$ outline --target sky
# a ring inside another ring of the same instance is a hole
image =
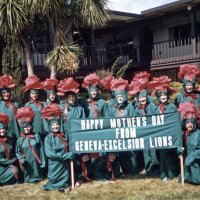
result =
[[[109,0],[109,4],[108,5],[109,9],[118,11],[134,13],[139,14],[141,13],[141,11],[145,10],[162,5],[173,2],[178,1],[176,0]]]

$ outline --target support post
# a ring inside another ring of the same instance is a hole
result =
[[[74,180],[74,164],[73,160],[70,160],[70,165],[71,173],[71,177],[72,191],[75,187]]]

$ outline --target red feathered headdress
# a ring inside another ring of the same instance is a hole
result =
[[[16,85],[13,81],[13,80],[12,76],[6,75],[4,75],[0,77],[0,88],[6,88],[10,89],[16,86]]]
[[[55,103],[51,104],[50,104],[45,108],[43,109],[42,113],[42,117],[46,119],[47,120],[51,120],[51,119],[55,118],[59,120],[61,117],[62,111],[59,105]]]
[[[194,104],[190,102],[186,102],[184,103],[180,103],[179,106],[178,110],[181,114],[181,118],[182,120],[186,118],[193,118],[198,119],[199,117],[195,104]]]
[[[185,65],[181,65],[179,70],[178,77],[180,81],[184,81],[182,80],[185,79],[191,81],[194,79],[196,79],[196,76],[200,74],[198,73],[200,73],[198,68],[194,65],[188,64],[183,64]]]
[[[169,86],[171,79],[167,76],[162,76],[160,77],[155,77],[154,76],[153,81],[150,81],[147,86],[149,88],[154,90],[154,94],[159,91],[168,91],[170,94],[171,96],[175,91],[176,93],[176,90]]]
[[[128,86],[128,81],[123,79],[120,77],[121,78],[117,79],[116,78],[112,80],[111,85],[111,89],[112,91],[119,90],[128,90],[129,84]]]
[[[150,73],[149,73],[145,71],[143,72],[136,73],[134,77],[133,76],[133,81],[137,81],[140,80],[140,82],[148,82],[150,78],[151,74],[150,76]]]
[[[132,81],[130,85],[129,84],[129,89],[128,93],[129,95],[134,96],[136,95],[141,91],[145,89],[146,89],[146,84],[141,84],[141,83],[136,81]]]
[[[43,83],[42,86],[43,84],[43,89],[48,90],[56,90],[58,84],[58,80],[54,78],[50,79],[47,78]]]
[[[113,79],[114,81],[114,76],[110,75],[109,75],[105,77],[101,80],[101,82],[102,86],[108,91],[112,90],[111,89],[111,83]]]
[[[146,72],[141,72],[136,74],[133,78],[129,87],[129,95],[134,96],[140,92],[146,89],[149,82],[150,74],[151,73],[149,73],[145,71]]]
[[[58,91],[57,95],[58,94],[60,96],[64,96],[64,93],[67,92],[71,92],[78,93],[79,91],[78,86],[79,88],[79,84],[71,77],[67,78],[63,79],[65,80],[61,80],[57,87]]]
[[[30,123],[32,121],[35,114],[32,108],[30,107],[22,107],[17,110],[16,118],[20,126],[20,120],[23,119],[23,121]]]
[[[0,123],[1,121],[4,125],[8,126],[9,122],[9,116],[4,113],[0,112]]]
[[[32,89],[42,89],[42,83],[41,83],[39,78],[35,75],[34,75],[27,77],[25,81],[25,85],[26,84],[23,89],[24,91],[25,92]]]
[[[84,78],[84,82],[82,83],[82,87],[85,88],[89,88],[91,86],[95,86],[100,85],[101,81],[99,76],[95,73],[91,74],[90,74]]]

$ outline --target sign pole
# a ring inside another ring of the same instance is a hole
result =
[[[70,160],[70,164],[71,174],[71,179],[72,189],[76,188],[75,187],[74,180],[74,164],[73,160]]]
[[[179,156],[180,160],[181,174],[181,183],[183,187],[184,185],[184,169],[183,158],[183,154],[182,154]]]

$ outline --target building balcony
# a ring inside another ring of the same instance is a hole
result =
[[[190,38],[186,38],[178,40],[172,40],[155,43],[153,44],[152,53],[151,67],[154,68],[158,66],[173,64],[177,64],[183,62],[192,62],[199,61],[200,57],[200,36],[196,36],[198,37]]]
[[[181,64],[185,62],[192,62],[199,61],[200,57],[200,36],[193,38],[187,38],[179,40],[171,40],[155,43],[151,45],[147,44],[143,45],[144,46],[139,45],[127,44],[109,45],[85,46],[81,47],[82,53],[80,60],[80,69],[84,69],[88,68],[92,69],[107,68],[111,67],[116,59],[121,56],[119,63],[119,65],[123,65],[132,59],[132,67],[136,67],[145,66],[151,69],[154,69],[171,65],[177,64]],[[46,57],[48,52],[53,49],[53,45],[47,44],[35,44],[33,50],[33,60],[34,66],[43,66],[44,60]]]

